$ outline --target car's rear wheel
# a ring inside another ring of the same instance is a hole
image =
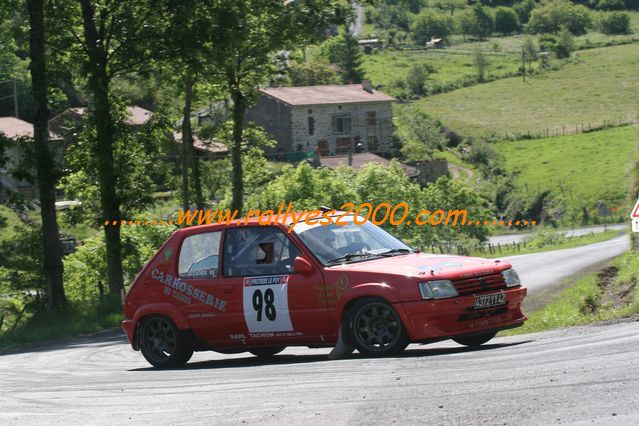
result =
[[[254,348],[249,351],[252,354],[258,357],[262,358],[266,358],[271,357],[283,351],[286,347],[265,347],[261,348]]]
[[[157,315],[143,319],[140,328],[140,348],[143,355],[148,362],[154,366],[160,368],[164,368],[173,367],[185,364],[192,356],[193,350],[190,346],[184,339],[175,325],[169,318]]]
[[[394,355],[402,352],[408,344],[408,338],[403,323],[391,305],[379,298],[367,298],[356,302],[350,310],[349,327],[351,341],[357,350],[361,353],[368,356],[379,356]]]
[[[484,333],[480,333],[471,335],[455,337],[452,340],[459,344],[466,346],[472,347],[476,347],[488,342],[496,336],[497,332],[488,332]]]

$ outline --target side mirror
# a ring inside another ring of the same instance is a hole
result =
[[[308,273],[312,271],[313,270],[313,266],[312,265],[309,261],[302,257],[299,256],[294,259],[294,270],[295,272],[304,273]]]

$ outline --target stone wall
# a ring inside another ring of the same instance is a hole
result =
[[[373,102],[369,103],[339,104],[304,106],[292,106],[291,121],[292,140],[290,147],[291,151],[306,150],[312,150],[318,146],[320,141],[326,141],[329,155],[339,154],[336,139],[342,139],[343,144],[345,140],[352,139],[354,148],[358,143],[362,144],[363,151],[384,152],[391,148],[393,135],[391,102]],[[351,128],[349,133],[335,134],[333,127],[334,117],[351,116]],[[374,112],[376,125],[368,125],[368,112]],[[377,137],[377,147],[369,147],[369,141],[371,137]],[[314,131],[309,135],[309,119],[313,120]]]

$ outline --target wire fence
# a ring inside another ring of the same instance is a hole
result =
[[[599,122],[578,123],[573,125],[565,125],[553,127],[548,127],[544,129],[533,131],[529,130],[525,132],[516,131],[500,133],[494,133],[493,136],[496,140],[513,140],[511,141],[531,139],[530,140],[586,133],[604,129],[636,124],[638,123],[637,117],[631,119],[627,119],[620,118],[616,120],[602,120]]]

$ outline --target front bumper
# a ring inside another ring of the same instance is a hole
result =
[[[501,306],[474,310],[475,296],[471,295],[437,300],[426,300],[393,304],[395,309],[402,318],[408,334],[411,341],[415,342],[436,340],[461,335],[490,330],[510,328],[520,325],[527,319],[521,310],[521,304],[528,291],[524,286],[502,290],[506,295],[506,304]]]

